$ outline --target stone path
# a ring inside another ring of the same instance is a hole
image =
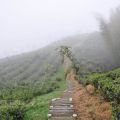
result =
[[[49,112],[48,116],[48,120],[75,120],[77,116],[77,114],[75,114],[73,103],[72,95],[73,91],[73,87],[69,80],[67,80],[67,89],[64,93],[63,97],[61,98],[52,99]]]

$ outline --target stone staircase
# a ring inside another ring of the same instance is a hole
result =
[[[50,104],[50,108],[48,116],[48,120],[76,120],[77,114],[75,114],[75,110],[74,109],[72,95],[73,91],[73,87],[70,83],[70,81],[67,81],[67,87],[68,87],[66,91],[64,91],[64,94],[62,98],[60,98],[52,99],[51,103]]]

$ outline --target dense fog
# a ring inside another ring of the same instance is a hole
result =
[[[98,13],[102,15],[105,19],[109,19],[110,14],[112,9],[114,9],[120,4],[120,0],[99,0],[101,1],[95,0],[90,1],[86,0],[82,1],[78,0],[43,0],[45,1],[39,0],[22,0],[18,1],[14,0],[3,0],[5,1],[0,1],[0,58],[9,56],[38,49],[51,43],[51,42],[59,40],[64,37],[73,35],[78,34],[92,32],[97,30],[98,32],[99,28],[99,25],[95,17]]]

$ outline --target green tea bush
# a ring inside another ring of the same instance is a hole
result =
[[[22,82],[26,84],[16,84],[16,86],[12,87],[9,84],[8,86],[4,88],[0,88],[0,120],[23,120],[28,107],[30,102],[32,101],[32,99],[38,96],[40,96],[44,94],[48,94],[48,93],[52,92],[57,89],[60,88],[59,83],[63,81],[61,80],[64,80],[64,72],[62,68],[61,71],[58,72],[53,74],[52,76],[47,74],[48,75],[44,76],[42,80],[37,81],[33,80],[34,81]]]
[[[15,105],[5,104],[1,106],[0,107],[0,120],[23,120],[25,112],[24,104],[20,103],[20,101],[18,101],[13,104]]]
[[[100,92],[104,97],[105,98],[112,103],[113,112],[114,118],[116,120],[120,120],[120,69],[119,69],[105,73],[101,74],[92,74],[82,77],[79,78],[80,83],[84,85],[91,84],[95,86]]]
[[[62,81],[62,79],[57,77],[56,80],[56,81],[60,82],[58,81]]]

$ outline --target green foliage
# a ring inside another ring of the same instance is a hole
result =
[[[39,95],[40,97],[42,96],[51,94],[58,90],[63,90],[65,88],[65,84],[63,84],[65,79],[65,77],[63,69],[61,68],[57,73],[53,73],[53,74],[54,75],[50,76],[51,73],[47,73],[47,77],[44,78],[46,78],[43,83],[42,85],[41,82],[43,81],[40,81],[36,83],[30,83],[26,85],[22,86],[18,86],[10,88],[5,89],[1,89],[0,92],[0,120],[2,119],[3,120],[23,120],[24,118],[28,119],[25,117],[27,112],[28,111],[34,107],[39,110],[41,109],[41,108],[38,108],[38,104],[39,102],[40,106],[41,107],[42,104],[42,110],[44,108],[47,113],[48,105],[48,101],[37,101],[37,103],[36,104],[31,106],[31,104],[30,104],[33,100],[33,99],[38,97]],[[41,114],[39,117],[40,120],[40,116],[42,116],[41,110]],[[47,102],[43,104],[42,103],[44,102]],[[35,117],[34,120],[36,120]],[[41,120],[43,120],[42,118]],[[49,99],[50,101],[50,98]]]
[[[1,120],[23,120],[25,112],[25,109],[24,105],[26,105],[20,102],[22,101],[15,101],[10,104],[6,103],[8,104],[4,104],[0,106],[0,116]]]
[[[89,84],[93,84],[100,92],[104,97],[105,98],[111,102],[113,107],[113,114],[115,118],[115,120],[119,120],[120,118],[120,69],[116,69],[118,70],[111,71],[103,74],[91,74],[87,76],[82,77],[84,78],[79,78],[80,83],[85,84],[83,85]]]
[[[72,52],[70,50],[71,47],[65,46],[61,46],[58,48],[56,49],[59,49],[59,52],[62,59],[62,64],[64,62],[64,58],[65,54],[69,59],[72,59]]]
[[[60,78],[56,78],[56,81],[61,81],[63,79]]]
[[[55,75],[51,77],[51,79],[56,81],[57,84],[59,85],[59,88],[57,88],[52,92],[50,92],[50,93],[35,97],[27,104],[27,109],[25,115],[25,120],[47,120],[48,118],[47,119],[47,114],[49,110],[49,104],[51,100],[51,99],[55,98],[60,97],[62,93],[66,88],[65,79],[65,75],[63,69],[59,69],[61,70],[55,74]],[[59,78],[60,80],[61,81],[57,81],[55,80]]]

